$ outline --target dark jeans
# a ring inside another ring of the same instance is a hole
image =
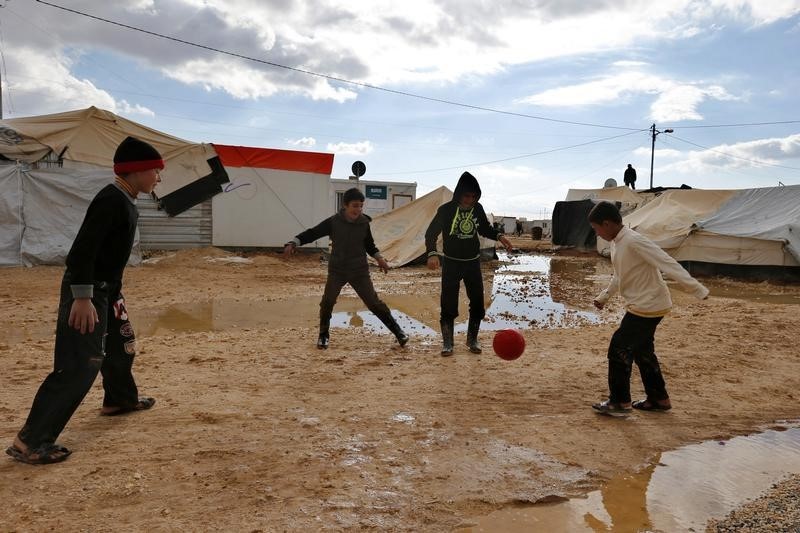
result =
[[[669,398],[654,349],[654,336],[656,328],[663,317],[641,317],[627,312],[624,316],[619,327],[612,337],[608,351],[609,369],[608,367],[609,401],[615,403],[627,403],[631,401],[630,384],[632,365],[634,361],[638,367],[645,390],[648,399],[655,402],[665,400]]]
[[[320,304],[320,324],[327,324],[330,320],[333,308],[344,285],[349,283],[354,290],[370,311],[383,321],[391,317],[391,312],[387,305],[380,299],[375,290],[368,270],[364,271],[348,272],[329,271],[323,295]]]
[[[460,284],[463,279],[469,303],[469,322],[478,323],[485,317],[485,307],[483,295],[483,281],[479,259],[468,261],[459,261],[442,257],[441,262],[442,271],[440,304],[441,308],[441,322],[453,322],[458,315],[458,307]]]
[[[35,397],[28,417],[18,436],[28,447],[35,448],[45,443],[54,443],[90,389],[98,373],[102,373],[105,396],[103,406],[122,407],[132,407],[138,402],[138,391],[131,371],[135,354],[135,337],[133,329],[128,319],[120,283],[95,282],[92,301],[97,312],[99,321],[95,326],[94,332],[82,334],[67,324],[73,300],[70,289],[69,275],[65,274],[62,283],[56,330],[54,356],[54,369],[41,384]]]

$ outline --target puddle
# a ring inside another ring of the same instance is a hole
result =
[[[617,321],[619,317],[609,312],[598,314],[591,303],[593,297],[606,285],[612,269],[608,263],[593,257],[585,258],[499,253],[500,263],[484,293],[488,306],[482,329],[488,331],[510,328],[523,329],[578,327],[603,321]],[[216,331],[240,328],[245,329],[272,327],[316,327],[320,294],[284,301],[262,301],[233,298],[175,304],[165,308],[151,309],[133,307],[130,312],[132,321],[139,336],[153,336],[166,333]],[[437,282],[434,290],[422,295],[381,295],[402,328],[412,336],[439,336],[439,294]],[[388,331],[376,317],[364,307],[351,288],[345,287],[336,305],[330,326],[335,329],[357,328],[388,335]],[[785,294],[780,287],[761,284],[726,284],[724,280],[707,280],[713,295],[773,303],[800,304],[800,294]],[[0,333],[0,343],[7,344],[52,338],[54,326],[36,321]],[[466,332],[467,300],[462,286],[459,305],[460,319],[455,328],[456,333]]]
[[[586,497],[572,499],[562,503],[543,504],[503,509],[476,520],[476,525],[457,530],[463,533],[493,532],[516,533],[536,531],[591,532],[626,531],[651,531],[674,532],[704,531],[708,521],[713,518],[722,518],[735,508],[758,496],[787,475],[800,472],[800,427],[792,427],[783,431],[774,430],[724,441],[710,441],[663,453],[649,466],[634,474],[613,478],[600,490],[589,493]]]

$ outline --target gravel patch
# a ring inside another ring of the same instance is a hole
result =
[[[736,509],[723,519],[710,521],[706,529],[706,533],[795,533],[800,532],[800,475],[794,474],[778,483],[774,484],[766,493]]]

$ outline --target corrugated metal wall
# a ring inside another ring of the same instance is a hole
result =
[[[205,201],[174,217],[170,217],[163,211],[158,210],[155,202],[150,198],[144,198],[140,196],[137,202],[139,213],[140,248],[144,250],[165,250],[191,248],[211,246],[212,240],[212,200]]]

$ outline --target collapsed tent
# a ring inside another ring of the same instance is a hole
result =
[[[403,206],[386,213],[374,217],[371,223],[371,230],[376,244],[382,255],[392,267],[399,267],[423,259],[426,251],[425,242],[425,232],[439,207],[453,199],[453,192],[445,186],[441,186],[433,191]],[[484,238],[480,238],[480,245],[482,258],[494,258],[495,241]],[[441,251],[441,235],[437,247]],[[492,223],[491,216],[487,215]]]

